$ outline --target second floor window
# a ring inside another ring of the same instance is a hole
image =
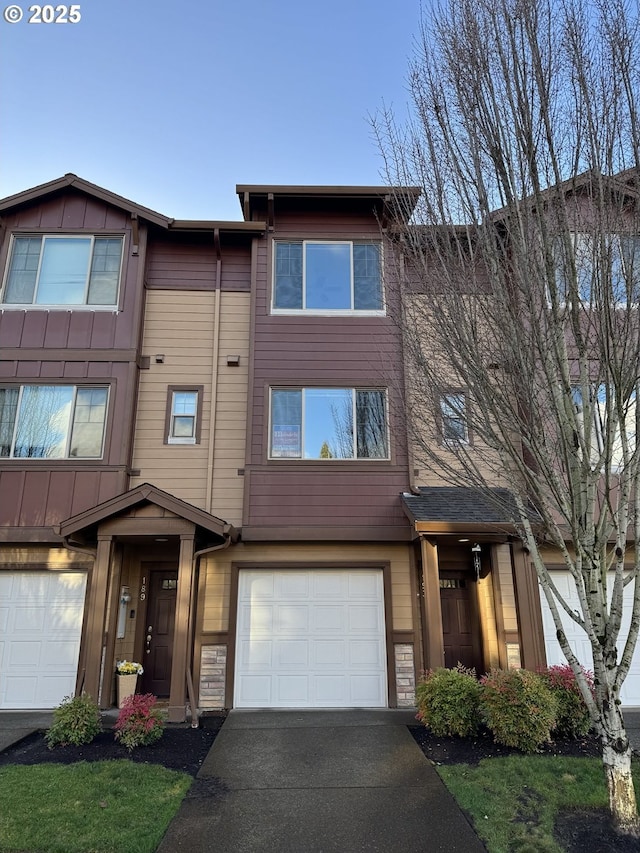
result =
[[[202,388],[169,388],[167,444],[199,444],[200,411]]]
[[[113,307],[117,306],[122,255],[123,237],[101,237],[73,235],[40,235],[36,236],[17,236],[13,238],[2,300],[3,304],[51,306],[76,305]]]
[[[108,395],[108,387],[25,385],[0,387],[0,457],[8,458],[53,459],[91,459],[102,458]]]
[[[337,312],[382,311],[383,305],[380,244],[375,243],[361,243],[349,241],[308,241],[294,242],[275,242],[274,247],[274,280],[273,309],[282,311]]]
[[[271,427],[270,458],[330,460],[361,459],[389,459],[386,394],[383,390],[332,388],[275,389],[271,389]]]

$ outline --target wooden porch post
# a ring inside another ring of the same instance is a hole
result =
[[[425,665],[428,670],[444,666],[444,648],[441,604],[439,578],[439,566],[437,545],[421,536],[422,573],[425,607],[426,623],[424,630],[426,647],[425,652]]]
[[[168,722],[183,722],[186,718],[186,673],[190,640],[190,611],[194,578],[194,570],[193,559],[195,530],[188,534],[181,534],[178,570],[178,583],[175,616],[175,623],[168,718]]]
[[[546,655],[544,646],[542,617],[538,585],[537,574],[521,544],[513,543],[511,547],[514,584],[516,596],[518,627],[520,638],[520,658],[522,667],[533,671],[546,666]]]
[[[97,551],[91,577],[90,590],[87,602],[87,614],[85,634],[85,668],[84,691],[103,707],[107,707],[111,698],[99,695],[103,645],[107,606],[107,591],[113,543],[111,535],[98,535]]]

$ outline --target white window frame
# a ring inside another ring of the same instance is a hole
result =
[[[386,315],[386,303],[383,271],[384,267],[383,242],[373,239],[351,239],[347,240],[335,239],[299,239],[293,238],[279,238],[272,243],[272,264],[271,313],[275,315],[337,316],[356,316],[361,317]],[[350,284],[351,308],[323,309],[306,307],[307,296],[306,275],[306,245],[348,245],[350,249]],[[289,244],[291,243],[302,243],[302,308],[279,308],[275,306],[276,290],[276,244]],[[380,273],[380,285],[382,304],[381,309],[354,309],[355,294],[353,246],[358,244],[377,245],[379,249]]]
[[[78,232],[63,232],[55,234],[26,232],[22,233],[17,232],[11,235],[11,239],[5,267],[0,298],[0,310],[23,310],[27,309],[36,310],[58,309],[92,311],[116,311],[118,308],[122,279],[125,236],[120,233],[93,234]],[[80,303],[39,303],[35,301],[39,290],[41,268],[46,240],[67,239],[91,239],[88,265],[86,273],[84,295],[84,301]],[[87,304],[91,268],[96,238],[117,239],[121,240],[121,247],[116,298],[114,303],[104,304]],[[30,238],[42,240],[32,301],[23,303],[8,303],[4,301],[8,284],[9,275],[16,239],[28,239]]]
[[[39,383],[25,383],[18,386],[0,383],[1,388],[6,389],[18,387],[19,390],[10,448],[10,456],[0,456],[0,462],[4,462],[9,460],[22,462],[43,462],[94,461],[104,458],[107,424],[109,412],[110,386],[102,384],[80,385],[69,385],[53,383],[51,387],[72,388],[73,392],[71,403],[71,409],[66,438],[64,455],[57,457],[48,457],[44,456],[34,457],[13,455],[16,442],[22,402],[25,388],[42,387],[48,387],[46,382]],[[102,429],[102,438],[99,456],[76,456],[70,455],[70,447],[73,435],[75,421],[78,390],[93,390],[96,389],[106,390],[105,413]]]
[[[269,388],[269,419],[268,442],[268,459],[281,462],[308,463],[365,463],[390,462],[391,456],[388,393],[388,389],[360,386],[356,387],[326,386],[286,386],[274,385]],[[383,457],[360,457],[356,455],[346,458],[332,457],[327,459],[319,458],[305,458],[304,441],[306,422],[305,390],[330,390],[351,391],[353,419],[352,428],[352,438],[354,453],[357,453],[357,422],[356,393],[363,391],[372,391],[382,393],[384,397],[385,429],[385,439],[387,455]],[[272,452],[273,448],[273,422],[272,418],[273,408],[273,391],[301,391],[301,455],[297,457],[274,456]]]
[[[456,391],[453,390],[440,394],[439,403],[440,432],[443,445],[452,447],[470,444],[468,417],[468,394],[464,391]],[[462,423],[464,431],[464,435],[460,438],[447,436],[445,432],[445,423],[451,420],[445,413],[444,409],[445,405],[451,398],[462,398],[463,405],[460,417],[455,419]]]
[[[169,417],[169,425],[167,439],[167,444],[174,445],[194,445],[198,443],[198,420],[201,403],[199,390],[195,388],[186,388],[182,389],[171,389],[171,395]],[[185,415],[181,413],[176,413],[175,409],[176,397],[179,394],[191,394],[195,395],[195,411],[193,415]],[[174,435],[174,427],[175,419],[181,417],[193,417],[193,435],[187,437]]]

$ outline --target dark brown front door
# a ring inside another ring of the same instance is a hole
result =
[[[178,571],[170,570],[155,570],[150,573],[149,584],[149,596],[146,617],[144,650],[144,670],[142,687],[144,692],[163,697],[169,696],[170,685]]]
[[[448,571],[440,573],[440,586],[445,662],[446,668],[453,668],[460,662],[466,667],[475,669],[478,675],[483,675],[482,648],[476,600],[476,585],[470,572],[461,572]]]

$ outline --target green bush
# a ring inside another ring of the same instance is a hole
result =
[[[157,700],[155,696],[149,693],[132,695],[126,698],[115,725],[115,739],[131,750],[136,747],[150,745],[159,739],[163,735],[164,723],[161,713],[155,706]]]
[[[542,744],[551,740],[551,734],[556,722],[557,701],[551,690],[542,676],[526,670],[493,670],[482,679],[480,704],[482,715],[496,742],[518,749],[526,753],[535,752]]]
[[[50,749],[57,745],[79,745],[89,743],[102,731],[101,715],[97,704],[87,694],[74,697],[65,697],[60,705],[53,712],[53,723],[46,733],[45,738]]]
[[[456,736],[465,737],[476,733],[480,722],[479,709],[480,686],[475,676],[475,671],[467,669],[460,664],[454,669],[440,668],[428,671],[418,685],[416,691],[417,717],[438,736]]]
[[[575,674],[567,663],[562,666],[553,666],[540,672],[556,698],[557,704],[556,722],[554,733],[561,737],[573,739],[584,737],[590,730],[592,723],[588,709],[576,680]],[[593,678],[590,672],[582,671],[593,694]]]

